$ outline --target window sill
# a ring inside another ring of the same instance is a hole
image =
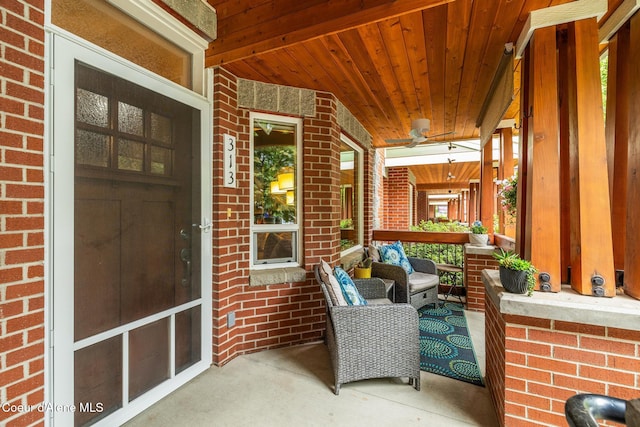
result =
[[[355,251],[341,257],[340,261],[340,265],[345,271],[349,271],[349,270],[357,265],[363,258],[363,251],[364,250],[360,249]]]
[[[287,267],[285,268],[279,268],[260,270],[251,270],[249,278],[249,286],[252,287],[272,285],[276,284],[306,282],[306,272],[303,268],[297,267]]]

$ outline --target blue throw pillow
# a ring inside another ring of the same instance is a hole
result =
[[[381,246],[379,251],[381,256],[382,262],[389,264],[396,265],[403,267],[408,274],[412,274],[414,270],[407,257],[405,254],[403,247],[400,241],[398,241],[390,245]]]
[[[346,271],[339,267],[334,267],[334,275],[338,281],[341,289],[346,301],[350,305],[367,305],[366,300],[361,296],[356,287],[353,281],[350,277]]]

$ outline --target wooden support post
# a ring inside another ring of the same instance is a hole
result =
[[[629,139],[629,70],[630,32],[629,25],[624,25],[609,42],[609,63],[607,89],[606,137],[612,230],[614,230],[613,245],[614,265],[615,269],[624,270],[624,265],[626,238],[628,145]]]
[[[571,214],[571,284],[573,289],[582,294],[601,293],[605,296],[615,296],[615,288],[607,164],[600,78],[598,40],[598,28],[595,18],[568,23],[569,65],[569,110],[571,130],[570,134]],[[605,285],[593,288],[592,280],[603,280]]]
[[[530,58],[530,47],[526,46],[524,55],[521,60],[521,111],[519,149],[517,197],[516,238],[515,252],[521,256],[525,253],[525,248],[527,245],[527,237],[526,220],[528,207],[526,198],[527,190],[529,161],[528,163],[528,148],[531,137],[529,129],[529,115],[532,107],[531,102],[531,89],[530,78],[532,66],[532,62]]]
[[[483,148],[482,147],[481,157],[480,210],[480,219],[483,225],[488,228],[488,233],[493,233],[494,198],[495,198],[493,179],[493,166],[492,139],[489,139]]]
[[[478,210],[479,188],[479,184],[476,182],[471,182],[469,185],[469,191],[468,214],[468,223],[471,224],[478,219]]]
[[[640,118],[640,71],[640,14],[636,13],[631,19],[630,38],[630,49],[628,58],[629,64],[629,75],[634,77],[630,78],[629,91],[630,104],[629,109],[629,137],[627,179],[627,212],[634,215],[627,215],[624,284],[625,293],[636,298],[640,298],[640,249],[640,218],[638,214],[640,210],[640,162]]]
[[[560,78],[558,79],[559,87],[559,95],[561,100],[563,100],[560,104],[560,139],[559,143],[560,161],[560,205],[561,209],[560,224],[561,246],[561,283],[569,284],[569,267],[571,263],[571,219],[570,214],[571,210],[570,197],[570,127],[569,107],[567,101],[569,98],[569,92],[568,77],[569,73],[568,60],[568,44],[566,31],[564,31],[557,37],[559,54],[558,54]]]
[[[500,156],[498,172],[498,179],[503,180],[511,177],[514,175],[513,142],[513,133],[512,128],[504,128],[500,130]],[[515,237],[515,233],[514,222],[500,205],[498,207],[500,233],[511,237]]]
[[[556,292],[561,290],[560,257],[560,199],[559,154],[558,150],[559,138],[558,90],[557,83],[558,77],[556,35],[556,26],[551,26],[536,30],[530,43],[530,51],[533,67],[530,77],[532,93],[531,99],[533,116],[530,123],[530,139],[528,149],[528,169],[527,204],[530,208],[530,214],[527,219],[527,226],[531,234],[525,249],[525,255],[541,273],[549,274],[549,279],[544,285],[545,290]]]

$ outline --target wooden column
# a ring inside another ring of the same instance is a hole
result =
[[[529,142],[532,137],[529,132],[529,121],[532,107],[531,102],[531,88],[530,79],[532,68],[532,62],[530,58],[530,53],[531,49],[528,45],[521,60],[521,111],[519,149],[519,161],[517,195],[516,238],[515,252],[521,256],[525,253],[525,249],[527,241],[526,217],[528,208],[526,199],[528,180],[528,170],[529,166],[528,157],[528,150]]]
[[[481,171],[480,194],[480,219],[483,225],[488,228],[488,233],[493,233],[494,198],[495,198],[493,179],[493,166],[492,139],[489,139],[482,149],[481,156]]]
[[[504,128],[500,130],[500,156],[498,172],[498,180],[503,180],[509,178],[514,175],[513,140],[513,133],[512,128]],[[500,233],[511,237],[515,237],[515,230],[513,220],[509,218],[505,211],[499,204],[498,209]]]
[[[471,224],[478,219],[478,210],[479,188],[479,184],[476,182],[471,182],[469,185],[469,191],[468,214],[468,223]]]
[[[558,78],[556,36],[556,26],[552,26],[536,30],[530,44],[530,55],[532,66],[530,76],[532,112],[533,116],[530,120],[528,152],[528,181],[526,197],[529,208],[526,224],[530,235],[526,243],[524,257],[531,260],[540,273],[547,273],[550,277],[548,290],[556,292],[561,290],[560,257],[560,200],[559,157],[558,149],[559,139],[558,91],[557,82]]]
[[[629,136],[629,109],[630,103],[629,94],[630,26],[625,24],[609,42],[609,61],[607,91],[606,139],[612,228],[613,232],[613,252],[615,269],[624,270],[624,264],[626,240],[627,204],[627,179]]]
[[[598,276],[604,279],[604,286],[600,288],[605,296],[615,296],[615,288],[607,164],[599,64],[598,29],[595,17],[568,24],[569,64],[569,94],[570,136],[571,248],[571,284],[573,289],[582,294],[589,294],[593,293],[592,280]]]
[[[625,259],[624,268],[624,291],[635,298],[640,298],[640,247],[640,190],[640,120],[637,120],[640,116],[640,14],[636,13],[631,19],[630,36],[630,49],[628,58],[630,82],[629,87],[629,117],[630,117],[627,177],[627,213]]]
[[[570,123],[568,102],[560,102],[560,205],[561,209],[560,224],[561,246],[561,279],[562,283],[569,284],[569,268],[571,264],[571,217],[569,213],[571,212],[570,194]],[[559,54],[558,56],[560,73],[559,84],[559,93],[560,99],[565,100],[569,99],[569,87],[568,82],[569,78],[568,53],[568,44],[566,31],[557,37]]]

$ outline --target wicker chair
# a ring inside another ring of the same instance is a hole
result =
[[[338,395],[342,384],[365,379],[391,377],[407,377],[416,390],[420,390],[420,369],[418,315],[416,309],[407,304],[372,304],[361,306],[342,306],[334,305],[327,288],[331,285],[323,282],[319,273],[319,266],[315,266],[315,276],[325,297],[327,309],[327,323],[326,342],[330,355],[334,373],[335,383],[334,393]],[[363,297],[368,300],[378,300],[386,298],[385,282],[375,279],[355,280],[356,286]]]
[[[436,308],[438,304],[438,289],[440,281],[436,265],[432,260],[410,257],[408,259],[415,271],[410,275],[400,266],[377,262],[372,263],[372,276],[387,279],[395,280],[394,293],[394,302],[409,303],[417,309],[429,304],[433,304]]]

